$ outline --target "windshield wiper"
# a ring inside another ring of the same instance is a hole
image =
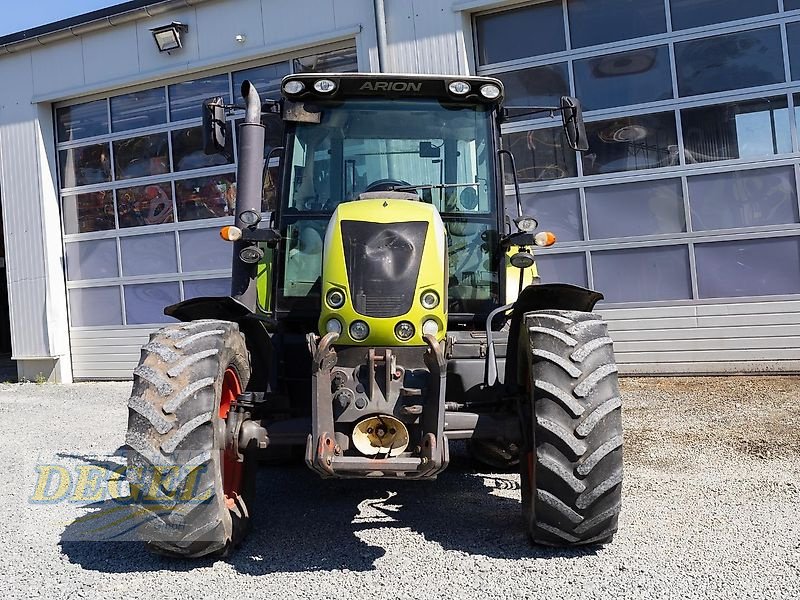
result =
[[[432,184],[410,185],[406,185],[395,187],[393,191],[420,190],[424,190],[441,189],[463,187],[478,187],[480,183],[458,183],[454,184]]]

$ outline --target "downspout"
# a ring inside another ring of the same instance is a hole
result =
[[[387,43],[386,20],[384,0],[373,0],[374,4],[374,11],[376,24],[378,61],[379,72],[385,72],[387,58],[388,54]]]

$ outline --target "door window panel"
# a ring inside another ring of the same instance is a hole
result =
[[[542,55],[565,50],[566,45],[562,4],[560,0],[554,0],[549,2],[539,3],[525,7],[476,17],[475,22],[479,53],[479,63],[483,65]]]
[[[113,192],[109,190],[66,196],[62,199],[63,209],[64,233],[69,234],[84,233],[96,231],[110,230],[115,228]]]
[[[109,182],[111,181],[111,171],[109,143],[103,143],[59,151],[59,157],[61,180],[61,187],[65,188]]]
[[[125,139],[113,142],[115,169],[115,180],[123,180],[132,178],[145,177],[169,173],[170,169],[167,133],[160,133],[151,135]]]
[[[65,255],[67,270],[67,277],[69,281],[112,278],[119,277],[117,258],[117,244],[116,239],[104,239],[100,240],[89,240],[65,244]]]
[[[667,45],[612,54],[576,61],[574,67],[577,93],[583,103],[584,110],[593,110],[669,99],[673,97],[669,53]]]
[[[540,230],[550,231],[554,233],[559,242],[583,240],[583,234],[579,191],[574,189],[543,192],[522,195],[523,214],[537,219]],[[513,220],[517,215],[514,196],[506,196],[506,203],[507,211]]]
[[[323,242],[327,226],[327,220],[304,219],[288,226],[287,232],[284,279],[284,288],[283,292],[286,297],[306,297],[312,292],[321,276],[322,268],[322,254]]]
[[[576,48],[601,44],[666,32],[666,20],[663,0],[567,0],[572,46]]]
[[[175,237],[174,232],[167,232],[148,235],[139,235],[120,238],[123,276],[136,276],[173,273],[178,273]]]
[[[283,62],[261,66],[233,73],[233,87],[235,98],[241,98],[241,88],[242,84],[245,80],[249,80],[255,87],[262,99],[280,99],[280,85],[282,78],[290,73],[289,63],[285,61]]]
[[[97,287],[68,290],[69,302],[70,322],[73,327],[93,327],[122,325],[122,310],[119,286],[111,287]]]
[[[231,291],[231,278],[217,278],[219,279],[196,280],[184,281],[183,285],[184,289],[184,298],[188,299],[200,297],[220,297],[229,296]]]
[[[83,103],[56,109],[56,120],[57,138],[59,142],[67,142],[105,134],[109,134],[108,107],[106,100],[98,100],[91,102]]]
[[[317,53],[293,59],[293,69],[294,73],[334,73],[357,72],[358,68],[356,49],[351,47],[327,52]]]
[[[790,64],[791,79],[795,81],[800,79],[800,21],[786,24],[787,38],[787,42]]]
[[[589,150],[582,155],[584,175],[592,175],[622,171],[630,171],[679,165],[679,155],[674,112],[665,112],[656,114],[622,117],[586,124]]]
[[[793,294],[800,293],[800,238],[788,237],[782,238],[706,243],[695,245],[695,253],[697,265],[699,294],[701,298],[715,298]]]
[[[778,167],[767,169],[737,171],[698,176],[688,178],[689,192],[693,231],[774,225],[797,222],[798,209],[794,169],[790,167]]]
[[[553,254],[541,254],[537,255],[537,268],[542,283],[566,283],[583,287],[588,287],[588,281],[585,254],[582,251],[581,253]]]
[[[635,248],[592,252],[592,263],[595,288],[603,294],[607,302],[640,302],[691,299],[692,295],[688,248],[682,245],[677,246]]]
[[[112,131],[117,132],[154,126],[163,124],[167,122],[165,88],[161,87],[153,89],[144,90],[110,98]]]
[[[687,96],[780,83],[785,80],[782,46],[778,26],[759,29],[676,43],[675,54],[679,92],[681,96]]]
[[[511,151],[514,155],[518,180],[522,183],[576,177],[577,173],[577,161],[575,152],[568,147],[566,138],[562,127],[554,127],[520,132],[516,132],[503,135],[503,147]],[[510,162],[504,156],[503,163],[506,170],[505,183],[510,185],[513,181],[510,171]]]
[[[686,163],[690,164],[731,159],[750,159],[791,152],[791,139],[787,100],[785,96],[690,109],[681,111]]]
[[[190,119],[202,118],[202,104],[204,100],[218,96],[223,97],[225,103],[230,103],[228,74],[203,77],[195,80],[169,85],[170,121],[175,122]]]
[[[448,297],[449,309],[453,313],[466,312],[474,313],[484,311],[487,305],[498,300],[499,282],[497,272],[493,271],[494,255],[493,249],[496,243],[496,228],[484,222],[464,219],[449,218],[444,222],[448,235],[449,275]]]
[[[171,132],[172,142],[172,157],[175,172],[223,165],[233,163],[233,152],[228,152],[209,154],[204,152],[202,127],[192,127]],[[230,140],[230,146],[232,150],[232,128],[230,122],[226,126],[226,140]]]
[[[512,120],[515,120],[513,106],[557,106],[561,97],[570,93],[568,68],[566,62],[501,73],[491,74],[504,83],[506,106],[511,112]],[[528,115],[517,118],[529,119],[533,117]]]
[[[677,30],[754,17],[778,12],[778,4],[776,0],[737,0],[733,3],[729,0],[670,0],[670,5],[673,29]]]
[[[586,203],[590,237],[596,239],[627,237],[684,232],[686,229],[682,187],[680,179],[662,180],[586,188]]]
[[[231,265],[232,247],[231,243],[222,239],[219,234],[219,228],[179,231],[181,261],[181,269],[184,273],[189,272],[230,269]]]
[[[187,221],[221,217],[233,216],[235,205],[236,191],[235,174],[225,174],[177,181],[175,185],[178,215],[179,221]]]
[[[119,224],[120,228],[134,227],[148,225],[155,225],[174,222],[174,215],[171,186],[169,182],[121,189],[117,190],[117,205]]]
[[[152,283],[123,286],[124,292],[126,312],[126,321],[128,325],[172,322],[176,320],[163,314],[164,307],[180,302],[180,290],[178,282],[167,282],[165,283]]]

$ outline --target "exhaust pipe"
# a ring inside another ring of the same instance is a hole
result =
[[[245,121],[238,127],[238,150],[237,191],[235,213],[235,226],[241,229],[245,229],[249,226],[241,220],[241,214],[246,211],[262,212],[262,195],[264,160],[265,126],[261,123],[262,106],[260,97],[255,87],[247,80],[242,83],[241,93],[246,102]],[[257,264],[249,264],[241,260],[240,253],[251,242],[237,241],[234,245],[232,264],[231,295],[255,313],[257,307]]]

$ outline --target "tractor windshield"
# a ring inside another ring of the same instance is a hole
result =
[[[305,109],[321,111],[320,123],[297,123],[288,141],[286,159],[290,174],[281,212],[282,227],[288,243],[284,258],[282,295],[286,298],[317,296],[323,240],[330,215],[340,203],[356,200],[361,193],[397,189],[418,194],[420,201],[433,204],[440,213],[448,231],[450,260],[450,312],[481,312],[498,300],[498,279],[492,240],[497,236],[497,215],[493,173],[494,159],[490,108],[480,105],[444,102],[434,99],[358,99],[335,102],[320,102]]]

